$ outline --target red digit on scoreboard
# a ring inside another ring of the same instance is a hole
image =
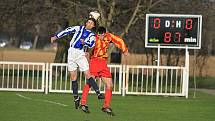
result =
[[[153,27],[155,29],[159,29],[160,27],[160,18],[155,18],[153,22],[154,22]]]
[[[164,37],[164,42],[166,43],[170,43],[171,41],[171,33],[169,32],[165,32]]]
[[[175,42],[180,42],[181,37],[181,33],[180,32],[176,32],[175,34],[175,38],[178,40]]]
[[[190,30],[192,29],[192,25],[193,21],[192,19],[186,19],[186,24],[185,29]]]

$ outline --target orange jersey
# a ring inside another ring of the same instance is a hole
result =
[[[93,53],[92,57],[97,57],[107,59],[108,57],[108,52],[107,54],[108,48],[110,43],[113,42],[118,48],[122,50],[122,52],[127,52],[128,50],[123,40],[119,37],[107,32],[104,37],[103,40],[99,39],[98,35],[96,35],[96,40]]]

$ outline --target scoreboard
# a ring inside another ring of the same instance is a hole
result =
[[[162,48],[185,48],[187,47],[191,49],[200,49],[201,47],[201,36],[202,20],[202,16],[200,15],[191,15],[171,14],[146,14],[146,20],[145,41],[145,46],[155,48],[159,46]]]

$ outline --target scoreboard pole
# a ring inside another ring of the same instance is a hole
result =
[[[188,98],[188,94],[189,84],[189,49],[187,45],[185,53],[185,73],[184,73],[185,75],[184,79],[185,77],[185,92],[186,98]]]
[[[158,56],[156,62],[157,60],[157,66],[158,70],[157,68],[156,82],[156,93],[160,92],[159,91],[159,78],[160,72],[159,74],[160,70],[159,72],[160,68],[159,70],[160,64],[160,44],[158,44]]]

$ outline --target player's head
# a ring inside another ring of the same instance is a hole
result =
[[[102,34],[106,33],[106,28],[102,26],[100,26],[99,28],[98,26],[97,33],[98,34]]]
[[[105,35],[106,31],[106,28],[101,26],[99,28],[98,26],[97,33],[98,37],[101,39],[103,39]]]
[[[96,28],[96,20],[93,18],[88,18],[85,24],[86,29],[90,29],[90,30],[94,28],[95,26]]]

